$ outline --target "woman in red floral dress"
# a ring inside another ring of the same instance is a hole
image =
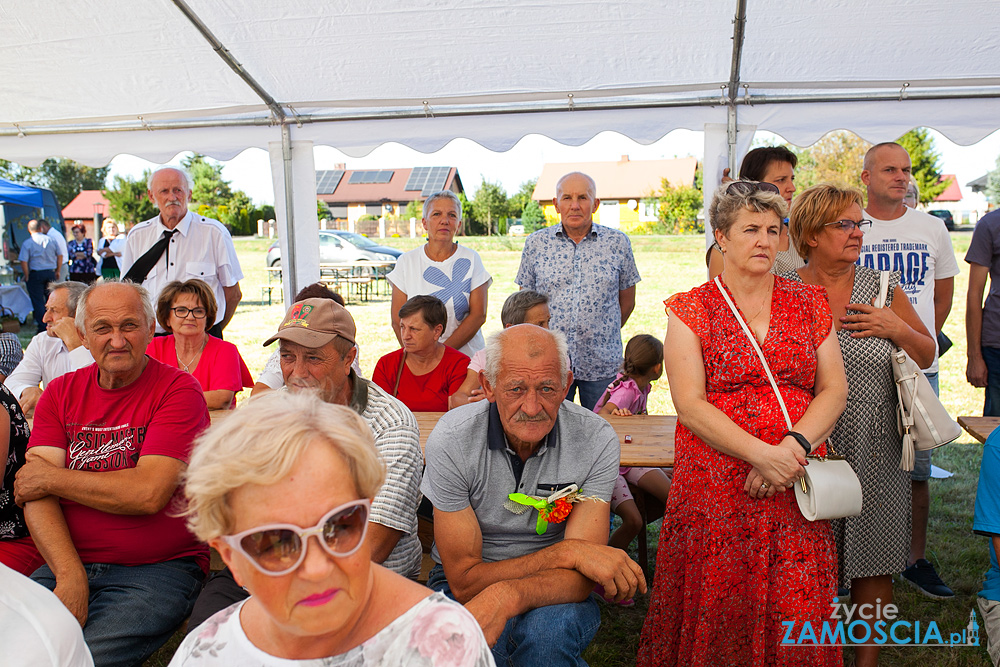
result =
[[[794,622],[792,637],[796,637],[807,620],[819,638],[823,620],[829,618],[837,582],[837,559],[830,523],[805,521],[797,506],[792,486],[804,473],[806,449],[789,431],[761,362],[719,290],[725,288],[761,346],[797,432],[815,454],[825,453],[824,443],[845,406],[847,384],[825,290],[770,275],[786,205],[770,184],[738,181],[719,188],[709,209],[716,237],[726,259],[720,285],[711,282],[666,300],[668,327],[665,364],[672,398],[678,413],[674,481],[660,537],[653,595],[642,635],[638,658],[639,666],[681,665],[686,666],[841,665],[841,652],[835,647],[782,645],[788,620]]]

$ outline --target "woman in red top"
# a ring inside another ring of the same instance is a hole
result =
[[[184,282],[172,281],[166,285],[158,298],[156,316],[159,323],[171,335],[154,337],[145,351],[150,357],[191,374],[200,382],[209,410],[231,409],[235,407],[235,395],[245,387],[253,387],[253,379],[236,345],[207,334],[218,312],[213,290],[202,280],[192,279]]]
[[[401,340],[403,348],[379,358],[374,371],[373,381],[380,387],[403,402],[412,412],[443,412],[452,407],[451,399],[466,378],[469,357],[439,341],[447,322],[447,313],[443,302],[434,296],[422,295],[407,300],[399,311]]]

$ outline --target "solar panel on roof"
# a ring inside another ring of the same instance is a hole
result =
[[[422,189],[421,196],[427,196],[444,189],[450,169],[449,167],[432,167]]]
[[[431,170],[429,167],[417,167],[412,170],[408,180],[404,188],[404,191],[418,191],[423,190],[428,175]]]
[[[323,170],[316,173],[317,183],[317,194],[333,194],[335,191],[344,174],[344,170]]]
[[[363,171],[357,171],[353,172],[349,180],[349,184],[376,184],[389,183],[394,173],[392,170],[365,170]]]

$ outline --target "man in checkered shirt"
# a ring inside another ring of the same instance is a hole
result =
[[[313,391],[326,402],[350,406],[366,421],[373,433],[376,447],[386,466],[386,480],[373,501],[368,531],[368,541],[372,546],[372,560],[404,576],[414,579],[421,573],[422,549],[417,534],[417,510],[421,497],[419,489],[422,477],[423,458],[419,443],[419,432],[415,417],[403,404],[350,369],[356,353],[355,341],[356,329],[354,320],[347,310],[331,299],[311,298],[293,304],[275,334],[263,344],[268,345],[280,339],[280,361],[286,389],[290,391]],[[227,568],[208,582],[196,605],[188,626],[188,632],[216,612],[246,597],[247,593],[235,583]]]

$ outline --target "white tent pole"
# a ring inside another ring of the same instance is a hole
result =
[[[714,239],[712,231],[712,222],[708,213],[710,204],[715,191],[721,181],[723,170],[729,163],[730,150],[737,160],[747,152],[757,128],[753,125],[738,125],[736,134],[738,141],[735,147],[729,143],[729,130],[728,123],[704,123],[703,190],[703,200],[705,221],[706,247],[710,247]]]
[[[312,141],[291,140],[290,133],[282,133],[282,142],[274,141],[268,143],[268,147],[276,205],[275,211],[277,219],[282,266],[282,283],[285,304],[290,305],[294,296],[301,287],[316,281],[320,278],[315,167]]]
[[[285,303],[290,304],[293,297],[300,290],[296,265],[296,242],[295,217],[293,201],[293,182],[292,163],[293,159],[289,125],[283,123],[281,130],[282,171],[284,180],[283,201],[285,211],[284,224],[281,233],[286,237],[287,241],[285,245],[288,249],[287,255],[283,250],[282,257],[282,264],[284,268],[282,272]]]

